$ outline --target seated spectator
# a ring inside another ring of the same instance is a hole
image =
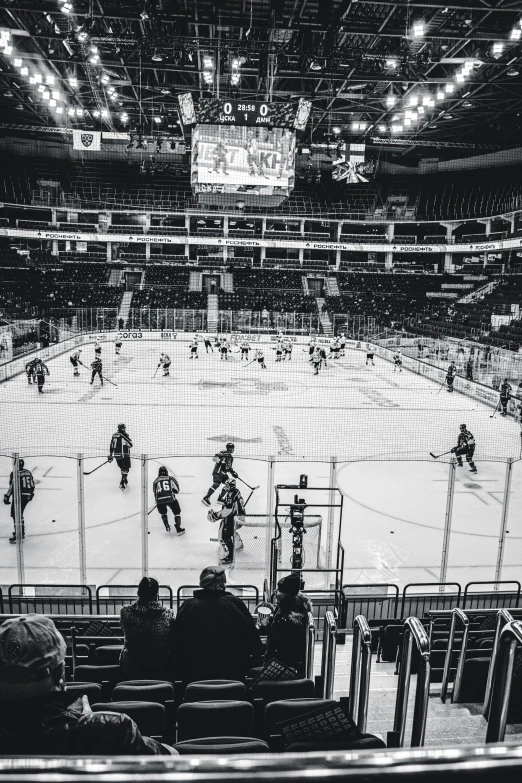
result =
[[[65,682],[65,663],[66,643],[50,618],[42,615],[29,615],[5,620],[0,627],[0,754],[19,755],[168,755],[176,752],[167,746],[141,734],[133,720],[124,714],[109,712],[92,713],[87,697],[78,698],[67,693]]]
[[[211,566],[201,572],[199,583],[202,589],[195,591],[193,598],[183,603],[176,617],[175,658],[178,677],[186,683],[207,679],[224,679],[243,680],[251,667],[259,665],[262,655],[262,645],[253,619],[245,604],[237,597],[226,591],[226,576],[224,568]]]
[[[132,604],[121,608],[120,621],[125,637],[124,645],[120,658],[120,663],[128,679],[163,679],[171,681],[173,677],[173,668],[172,664],[173,646],[174,612],[165,607],[158,601],[159,587],[157,579],[144,577],[138,587],[138,600]]]
[[[297,574],[292,573],[278,581],[276,600],[276,608],[269,625],[265,658],[265,663],[274,658],[297,670],[301,676],[305,676],[304,670],[305,660],[305,640],[308,612],[312,611],[312,607],[308,598],[300,592],[301,586],[301,577]]]

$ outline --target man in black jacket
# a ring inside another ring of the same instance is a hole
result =
[[[0,755],[169,755],[176,752],[167,746],[141,734],[133,720],[128,715],[110,712],[92,712],[86,695],[78,698],[67,693],[64,675],[66,643],[50,618],[42,615],[27,615],[6,620],[0,627]]]
[[[250,668],[261,663],[262,649],[260,638],[253,619],[245,604],[237,597],[226,591],[226,571],[220,566],[210,566],[202,571],[200,578],[201,590],[195,591],[194,597],[182,604],[177,616],[175,626],[175,659],[178,676],[186,683],[207,679],[226,679],[243,680]]]

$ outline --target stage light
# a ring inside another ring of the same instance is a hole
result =
[[[522,35],[522,30],[519,28],[513,28],[510,35],[510,39],[519,41]]]
[[[50,99],[49,104],[50,106],[55,107],[57,105],[57,101],[54,99]]]
[[[58,114],[62,114],[63,112],[63,107],[60,107],[60,106],[56,108],[56,113]]]
[[[78,81],[76,77],[74,76],[70,76],[68,80],[70,87],[74,89],[78,87]]]
[[[451,94],[454,92],[455,88],[453,84],[447,83],[444,88],[446,94]]]
[[[54,75],[47,75],[46,78],[46,84],[48,85],[52,85],[55,83],[55,79]]]
[[[503,51],[505,45],[501,42],[495,42],[492,47],[492,52],[493,56],[497,57],[501,55]]]
[[[419,20],[414,22],[412,28],[412,34],[414,38],[424,37],[425,31],[425,26],[423,21]]]
[[[99,59],[99,55],[95,54],[89,58],[89,62],[94,65],[98,63],[100,58]]]
[[[162,118],[158,116],[155,116],[154,118],[154,122],[158,124],[160,124],[162,122]]]
[[[14,61],[14,66],[18,68],[22,67],[23,63],[22,59],[20,58],[15,58]]]
[[[49,91],[45,91],[44,93],[43,91],[42,98],[45,100],[50,100],[51,96]]]
[[[34,80],[36,84],[41,84],[43,80],[42,74],[38,73],[40,72],[35,72],[33,76]]]
[[[86,41],[88,37],[88,33],[84,31],[82,31],[77,34],[78,41],[83,42],[85,42]]]
[[[101,117],[105,119],[109,118],[109,112],[107,109],[103,109],[101,112]]]
[[[443,88],[438,88],[436,96],[438,100],[442,100],[445,98],[445,94]]]
[[[394,58],[390,58],[386,59],[385,64],[388,69],[396,69],[398,64],[397,60]]]
[[[334,126],[333,129],[332,128],[334,134],[337,135],[341,133],[341,128],[337,126]]]
[[[100,78],[100,82],[105,85],[109,83],[110,79],[109,75],[105,73],[103,73]]]
[[[100,112],[99,110],[95,110],[93,113],[93,115],[96,119],[97,118],[100,116]]]
[[[386,105],[390,108],[391,108],[397,103],[398,97],[393,94],[388,94],[386,98]]]
[[[73,108],[69,108],[68,111],[68,115],[71,116],[75,116],[75,109]]]
[[[384,133],[388,130],[387,129],[385,125],[379,125],[378,128],[379,132]]]
[[[24,66],[20,69],[21,75],[26,76],[28,75],[29,71],[27,67],[25,66]]]
[[[84,110],[81,108],[77,108],[76,111],[77,116],[82,117],[83,117],[84,113]]]
[[[151,59],[155,62],[162,62],[163,58],[161,54],[155,49]]]

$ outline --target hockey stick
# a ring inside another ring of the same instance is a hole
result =
[[[118,387],[118,385],[109,380],[107,377],[103,376],[100,377],[104,378],[102,379],[110,383],[116,387]]]
[[[148,515],[149,515],[156,509],[157,505],[156,503],[151,509],[152,510],[148,511]]]
[[[436,455],[431,452],[430,451],[430,456],[435,459],[437,459],[452,452],[453,451],[452,449],[439,455]]]
[[[161,365],[158,365],[155,372],[153,376],[153,380],[155,378],[158,370],[160,366]]]
[[[256,359],[254,359],[249,362],[246,364],[241,366],[244,368],[248,367],[248,366],[256,361]]]
[[[443,382],[440,386],[436,394],[438,394],[446,384],[446,377]]]
[[[246,486],[253,491],[259,488],[261,486],[259,485],[251,487],[253,486],[251,486],[245,481],[238,476],[237,475],[237,479],[243,483]]]
[[[495,415],[500,406],[500,399],[497,403],[497,404],[493,413],[493,414],[490,415],[490,418],[494,418]]]
[[[100,464],[99,466],[92,470],[88,472],[84,472],[84,475],[89,475],[93,473],[102,467],[109,462],[108,458],[104,463]]]

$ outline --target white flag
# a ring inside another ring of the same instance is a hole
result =
[[[101,151],[101,131],[86,131],[79,129],[75,129],[73,132],[73,149],[78,150]]]

